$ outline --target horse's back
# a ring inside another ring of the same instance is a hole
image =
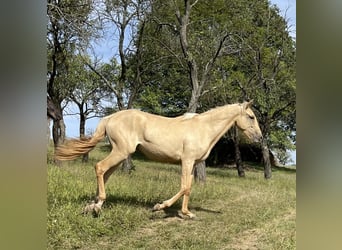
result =
[[[187,113],[183,115],[173,118],[160,116],[158,115],[152,114],[135,109],[131,109],[127,110],[123,110],[115,113],[105,118],[109,119],[108,126],[113,133],[115,132],[123,135],[130,134],[136,134],[139,140],[146,138],[159,136],[163,135],[165,137],[171,136],[182,137],[182,133],[186,133],[186,130],[192,129],[191,124],[193,120],[198,114],[194,113]]]

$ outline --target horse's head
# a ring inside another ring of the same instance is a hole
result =
[[[248,101],[250,102],[245,102],[241,104],[242,106],[242,110],[240,116],[236,119],[236,124],[251,141],[256,142],[260,142],[262,138],[262,134],[257,120],[255,115],[251,108],[252,102],[253,101]]]

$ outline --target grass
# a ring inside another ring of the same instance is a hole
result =
[[[180,178],[180,167],[176,165],[163,164],[146,161],[140,158],[133,158],[137,169],[130,174],[118,171],[113,174],[106,186],[107,198],[100,216],[96,218],[81,214],[83,207],[94,198],[96,187],[95,175],[93,165],[107,154],[98,146],[90,155],[89,163],[83,164],[78,160],[64,163],[60,168],[48,162],[48,190],[47,249],[54,249],[239,249],[295,249],[296,243],[296,231],[295,227],[296,213],[296,174],[294,170],[274,169],[272,180],[264,180],[262,171],[258,169],[252,169],[247,172],[245,178],[237,178],[237,171],[233,169],[223,169],[207,168],[207,184],[193,183],[189,206],[190,210],[197,215],[196,219],[181,219],[178,215],[181,205],[181,199],[168,209],[152,213],[151,209],[155,204],[171,197],[179,190]]]

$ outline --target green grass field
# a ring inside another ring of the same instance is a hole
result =
[[[99,217],[81,214],[82,210],[86,204],[94,198],[96,187],[95,173],[93,167],[97,161],[102,159],[107,153],[97,147],[90,154],[89,162],[84,164],[78,160],[64,163],[60,168],[48,162],[48,180],[47,243],[47,249],[207,249],[296,249],[296,175],[295,170],[278,169],[274,170],[272,179],[266,181],[261,170],[252,169],[246,172],[246,178],[237,178],[237,171],[233,169],[223,169],[207,168],[207,180],[205,184],[193,183],[189,206],[190,210],[198,216],[194,219],[181,219],[178,215],[181,205],[181,199],[171,207],[165,210],[152,213],[151,209],[155,204],[171,197],[179,190],[180,182],[180,166],[151,162],[138,158],[134,158],[135,170],[130,174],[118,171],[113,174],[106,185],[107,199]]]

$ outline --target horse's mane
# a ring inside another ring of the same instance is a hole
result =
[[[193,118],[193,117],[199,115],[196,113],[185,113],[185,114],[181,116],[184,120],[190,119]]]
[[[204,112],[199,115],[201,115],[205,116],[206,115],[212,115],[218,112],[220,112],[224,109],[226,109],[226,108],[240,105],[239,103],[237,104],[229,104],[221,106],[220,106],[210,109],[209,110]]]

